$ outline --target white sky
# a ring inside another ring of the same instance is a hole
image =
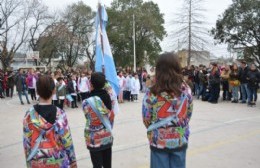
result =
[[[204,0],[204,7],[207,11],[205,16],[209,24],[208,27],[209,29],[215,26],[216,21],[218,17],[218,15],[221,15],[225,10],[232,2],[232,0]],[[178,13],[179,10],[182,6],[183,1],[181,0],[151,0],[159,5],[161,12],[165,14],[165,27],[167,32],[171,30],[171,26],[170,28],[167,24],[175,18],[174,13]],[[63,9],[69,4],[80,1],[78,0],[42,0],[49,8],[50,10],[54,10]],[[212,46],[208,49],[218,57],[223,56],[228,56],[225,45],[217,46]],[[90,6],[94,10],[95,10],[99,1],[103,3],[107,6],[109,6],[112,1],[113,0],[83,0],[83,2]],[[171,50],[164,44],[167,44],[168,40],[166,37],[162,43],[162,46],[163,50]],[[149,0],[145,0],[143,1],[147,1]],[[213,40],[212,42],[209,43],[213,43]]]

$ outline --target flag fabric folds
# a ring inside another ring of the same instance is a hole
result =
[[[110,84],[118,96],[120,90],[119,87],[118,79],[117,78],[117,74],[110,46],[108,38],[106,31],[106,27],[108,19],[108,16],[104,6],[99,5],[99,10],[97,11],[96,22],[96,56],[95,71],[98,72],[105,72],[106,79]]]

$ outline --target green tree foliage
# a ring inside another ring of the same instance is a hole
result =
[[[259,0],[233,0],[232,4],[219,18],[216,23],[216,28],[211,29],[215,39],[220,43],[227,43],[235,48],[244,48],[244,53],[245,59],[249,60],[253,60],[258,63],[258,67],[260,67],[260,4]]]
[[[149,58],[149,63],[153,65],[158,55],[161,51],[160,43],[163,39],[166,34],[163,24],[164,24],[164,20],[163,15],[160,11],[159,6],[151,1],[147,2],[143,2],[142,0],[120,0],[116,1],[113,1],[110,8],[107,9],[108,14],[109,18],[107,32],[112,48],[113,55],[117,66],[126,66],[133,65],[133,14],[135,15],[136,43],[136,58],[137,66],[143,66],[145,63],[145,56],[144,52],[146,51]]]
[[[63,45],[61,45],[59,49],[63,54],[61,55],[63,61],[67,66],[72,67],[80,58],[81,60],[84,55],[85,49],[88,44],[92,42],[88,39],[92,38],[93,27],[95,14],[90,7],[86,5],[81,1],[80,2],[69,5],[63,15],[63,18],[61,22],[63,22],[66,28],[66,31],[61,34],[63,41]]]

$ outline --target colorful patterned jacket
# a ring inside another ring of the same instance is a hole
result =
[[[85,135],[86,145],[89,150],[94,151],[98,151],[106,149],[111,147],[113,142],[113,137],[111,132],[107,130],[98,117],[87,100],[83,100],[83,111],[86,118]],[[114,117],[114,113],[112,109],[110,112],[110,110],[106,108],[106,107],[102,101],[98,96],[94,96],[95,108],[98,109],[102,116],[108,118],[112,127],[113,127]]]
[[[32,168],[41,168],[45,167],[52,168],[68,168],[71,164],[76,162],[76,159],[72,139],[67,119],[65,112],[58,108],[57,110],[56,120],[54,124],[49,123],[35,111],[31,110],[27,111],[23,121],[23,142],[26,159],[27,160],[37,142],[36,141],[40,135],[41,131],[48,130],[41,141],[39,146],[37,152],[31,160],[26,162],[27,163],[27,167]]]
[[[148,128],[151,125],[158,122],[163,120],[168,117],[172,116],[176,116],[176,121],[172,121],[165,125],[155,129],[147,132],[147,136],[150,143],[151,150],[177,150],[182,148],[187,147],[188,143],[189,133],[190,135],[189,127],[189,123],[192,113],[193,108],[191,90],[187,84],[183,84],[182,89],[182,95],[185,95],[185,100],[184,98],[182,109],[178,110],[181,105],[182,101],[181,102],[181,97],[173,97],[164,92],[160,96],[156,96],[149,91],[145,95],[143,101],[142,113],[144,125]]]

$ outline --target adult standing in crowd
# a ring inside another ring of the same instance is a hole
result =
[[[10,96],[11,99],[13,96],[15,82],[14,79],[15,81],[14,77],[14,73],[11,71],[9,72],[8,81],[8,92]]]
[[[33,101],[34,99],[36,102],[36,82],[38,77],[37,76],[34,71],[35,70],[31,68],[29,71],[28,75],[26,79],[28,84],[28,90],[31,96],[31,100]]]
[[[155,76],[156,80],[155,84],[151,88],[151,90],[146,92],[143,101],[142,115],[144,124],[147,129],[147,136],[150,143],[151,155],[150,168],[171,168],[175,167],[182,168],[186,168],[186,152],[188,144],[189,134],[189,123],[192,113],[192,95],[190,87],[183,81],[182,70],[178,58],[178,56],[171,53],[165,53],[159,56],[156,66],[156,72]]]
[[[75,154],[71,135],[67,120],[66,113],[62,110],[56,106],[52,105],[52,96],[55,92],[55,84],[52,78],[46,75],[42,75],[37,82],[37,92],[40,97],[39,100],[39,104],[34,105],[31,109],[27,111],[23,121],[23,142],[26,160],[27,167],[33,168],[38,167],[44,167],[71,168],[75,168],[77,167]]]
[[[114,113],[112,105],[112,101],[108,92],[104,89],[106,81],[105,77],[101,72],[92,73],[90,82],[91,90],[89,97],[83,101],[83,111],[86,118],[85,137],[87,148],[89,149],[92,163],[94,168],[112,168],[112,147],[113,141],[112,130],[114,119]]]
[[[30,104],[30,100],[29,102],[27,91],[26,78],[25,74],[23,74],[23,70],[21,69],[20,69],[18,74],[15,79],[16,89],[18,93],[19,98],[22,105],[24,105],[23,98],[22,100],[22,95],[25,95],[26,99],[28,104]]]
[[[209,78],[209,86],[210,96],[208,102],[213,103],[218,103],[218,101],[220,90],[220,73],[218,67],[219,66],[215,63],[213,63],[212,66],[211,73],[210,71]]]
[[[4,74],[2,70],[0,68],[0,98],[5,98],[5,96],[3,88],[3,79],[4,81],[3,77],[4,79]]]
[[[230,101],[231,99],[231,94],[229,90],[229,81],[228,83],[230,76],[230,67],[227,65],[222,68],[221,76],[221,80],[223,92],[223,101],[227,100]]]
[[[249,94],[248,85],[248,81],[247,76],[249,69],[245,61],[242,61],[240,65],[239,78],[241,85],[240,84],[241,89],[242,99],[241,103],[245,103],[250,102],[246,100],[248,99],[249,101]]]
[[[71,96],[73,100],[71,103],[71,108],[78,108],[77,103],[77,90],[76,75],[74,74],[71,75],[73,76],[69,76],[69,79],[67,88],[68,92]]]
[[[258,70],[256,68],[255,64],[251,64],[250,69],[247,74],[246,78],[248,81],[249,98],[248,105],[255,105],[255,103],[257,100],[257,91],[259,86],[260,78],[260,74]]]
[[[239,77],[239,71],[238,67],[236,63],[233,63],[232,67],[231,68],[230,76],[229,81],[229,85],[231,86],[232,94],[232,99],[233,97],[232,103],[238,103],[238,97],[239,99],[238,93],[240,84]]]

